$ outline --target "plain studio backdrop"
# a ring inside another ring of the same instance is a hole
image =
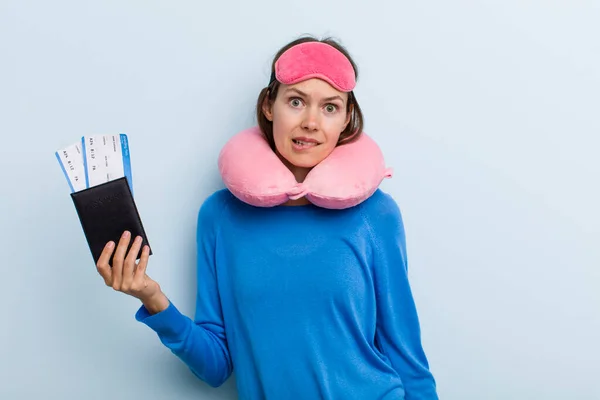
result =
[[[423,342],[443,400],[599,400],[600,344],[600,188],[600,118],[600,5],[598,1],[429,1],[425,2],[273,1],[52,1],[0,1],[1,262],[0,399],[236,399],[235,375],[217,390],[200,381],[160,343],[154,332],[133,319],[140,302],[104,286],[92,260],[54,152],[80,139],[82,135],[128,133],[136,201],[154,251],[148,272],[184,313],[193,317],[195,294],[195,235],[197,210],[207,195],[222,187],[216,163],[219,150],[232,135],[255,123],[254,108],[259,90],[268,83],[270,63],[279,47],[305,33],[339,38],[356,59],[360,73],[356,95],[366,115],[365,131],[377,140],[396,175],[381,186],[399,202],[405,220],[410,274],[421,321]]]

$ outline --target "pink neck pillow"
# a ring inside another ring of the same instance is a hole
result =
[[[239,133],[229,140],[219,154],[218,163],[219,170],[224,183],[231,193],[243,202],[259,207],[271,207],[304,197],[317,206],[330,209],[342,209],[354,206],[369,198],[377,189],[384,178],[390,178],[393,173],[392,168],[386,168],[382,153],[376,143],[364,133],[354,142],[336,147],[328,157],[312,169],[302,183],[298,183],[291,172],[273,151],[257,125]]]

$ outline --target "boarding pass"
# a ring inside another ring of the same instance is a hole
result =
[[[72,193],[120,178],[126,177],[133,194],[133,189],[130,156],[130,150],[127,135],[122,133],[111,135],[95,135],[83,136],[80,141],[56,152],[56,156],[70,187]]]

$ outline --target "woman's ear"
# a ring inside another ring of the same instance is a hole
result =
[[[342,132],[346,130],[347,127],[351,120],[353,114],[354,106],[353,104],[350,104],[347,113],[345,122],[343,126]]]
[[[273,120],[272,109],[272,105],[270,101],[269,100],[269,93],[268,91],[266,95],[262,105],[262,109],[264,116],[265,114],[266,119],[272,122]]]

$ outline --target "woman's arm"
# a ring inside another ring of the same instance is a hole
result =
[[[379,192],[376,200],[368,211],[374,246],[373,267],[377,298],[377,323],[376,338],[378,346],[391,363],[403,380],[407,400],[437,400],[436,383],[429,369],[428,361],[422,346],[419,320],[407,273],[406,243],[402,218],[399,208],[396,203],[389,195]]]
[[[223,206],[214,194],[204,202],[198,214],[197,237],[197,288],[196,311],[194,320],[182,314],[166,297],[149,302],[149,307],[143,305],[136,314],[136,319],[153,329],[158,335],[162,343],[186,364],[195,375],[213,387],[221,386],[230,376],[233,368],[227,344],[218,290],[215,259],[214,260],[217,226],[216,221]],[[154,313],[154,307],[160,312]]]

